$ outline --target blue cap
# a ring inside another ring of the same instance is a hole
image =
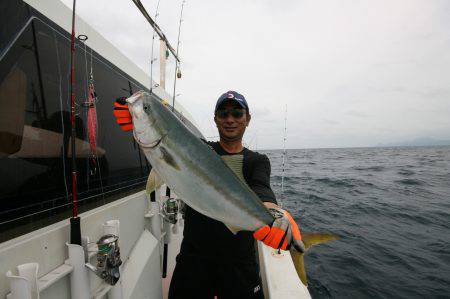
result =
[[[218,107],[223,103],[227,101],[234,101],[238,103],[241,107],[247,109],[247,111],[249,110],[247,102],[244,96],[234,91],[228,91],[221,95],[217,101],[215,108],[215,111],[217,111]]]

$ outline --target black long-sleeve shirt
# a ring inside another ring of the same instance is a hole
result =
[[[185,214],[184,237],[182,243],[180,253],[177,259],[182,259],[189,256],[194,256],[198,258],[211,259],[221,262],[228,262],[232,261],[240,263],[251,264],[256,263],[256,255],[253,232],[245,231],[240,231],[235,235],[221,222],[208,217],[187,206]],[[266,155],[261,154],[252,151],[246,148],[240,153],[236,154],[231,154],[227,152],[220,146],[219,142],[207,142],[220,156],[227,155],[243,155],[242,171],[245,181],[248,185],[258,196],[264,202],[270,202],[277,203],[275,196],[270,186],[270,175],[271,169],[270,162]]]

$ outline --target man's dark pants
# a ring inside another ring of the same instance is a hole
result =
[[[256,299],[263,299],[264,297],[259,273],[259,269],[257,265],[242,264],[238,263],[220,261],[216,262],[195,257],[183,257],[182,259],[178,258],[174,273],[172,279],[169,292],[169,299],[188,299],[192,298],[201,299],[213,299],[215,295],[219,299],[249,298]]]

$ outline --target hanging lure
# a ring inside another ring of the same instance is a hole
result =
[[[88,109],[88,135],[90,147],[91,155],[90,164],[90,174],[94,176],[97,172],[97,115],[96,110],[97,96],[95,90],[93,77],[92,66],[92,59],[91,61],[91,69],[89,77],[88,99],[87,103]]]
[[[97,98],[93,82],[93,77],[91,72],[89,80],[88,109],[88,128],[89,142],[92,155],[94,156],[96,155],[97,143],[97,121],[96,104]]]

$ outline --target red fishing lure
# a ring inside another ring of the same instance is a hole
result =
[[[93,83],[92,80],[89,85],[89,89],[88,104],[89,107],[88,112],[88,132],[90,147],[92,155],[96,156],[97,136],[97,125],[96,102],[96,96]]]

